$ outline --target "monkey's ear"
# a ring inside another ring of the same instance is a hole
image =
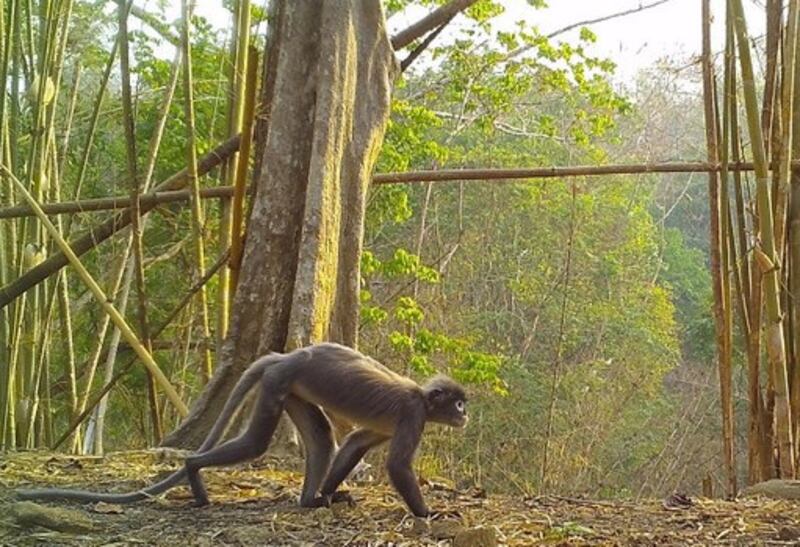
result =
[[[426,397],[429,403],[436,403],[440,401],[444,395],[444,391],[440,388],[431,388],[428,392]]]

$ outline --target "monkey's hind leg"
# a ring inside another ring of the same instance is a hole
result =
[[[185,464],[188,480],[197,506],[206,505],[210,502],[200,474],[202,468],[212,466],[219,466],[233,464],[255,458],[266,452],[278,423],[281,414],[284,408],[285,393],[268,386],[262,379],[262,387],[249,424],[244,432],[236,438],[222,444],[205,452],[187,457]]]
[[[317,507],[324,504],[322,499],[316,496],[322,481],[328,473],[335,448],[334,438],[330,422],[319,407],[290,394],[286,402],[286,410],[303,439],[306,455],[306,467],[304,481],[300,501],[301,507]]]

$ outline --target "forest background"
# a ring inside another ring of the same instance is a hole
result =
[[[491,490],[580,492],[600,496],[651,496],[675,489],[697,492],[703,479],[723,481],[708,250],[708,206],[706,178],[699,173],[629,175],[509,182],[494,181],[372,185],[368,202],[363,273],[360,349],[399,371],[421,378],[437,370],[447,370],[472,387],[471,424],[465,433],[442,432],[427,439],[417,464],[424,474],[480,484]],[[474,5],[405,73],[397,87],[377,173],[439,168],[518,167],[706,160],[700,64],[696,58],[664,57],[621,83],[613,60],[590,53],[603,27],[549,35],[535,24],[545,2],[531,1],[518,25],[497,25],[504,3],[483,0]],[[61,77],[53,120],[60,181],[35,183],[45,201],[126,195],[126,142],[121,79],[115,63],[106,86],[104,78],[118,31],[115,3],[77,0],[72,7],[69,38],[60,58]],[[3,319],[1,358],[16,365],[16,373],[47,385],[46,400],[5,397],[22,432],[4,448],[50,446],[70,421],[69,369],[99,371],[80,391],[96,388],[113,370],[101,366],[131,358],[130,348],[113,342],[113,329],[76,275],[69,274],[63,301],[70,310],[70,323],[39,302],[38,331]],[[174,84],[170,43],[177,43],[180,28],[169,26],[166,2],[134,3],[130,46],[135,130],[140,165],[148,164],[148,144],[158,128],[165,90]],[[143,250],[148,317],[159,325],[179,303],[193,273],[192,210],[179,204],[165,204],[148,217]],[[225,139],[231,28],[197,14],[193,20],[192,55],[195,140],[200,157]],[[91,452],[148,446],[158,435],[151,422],[145,369],[133,366],[66,449]],[[203,386],[202,323],[195,303],[184,310],[153,346],[161,366],[185,400],[195,396]],[[32,181],[27,157],[38,123],[35,105],[42,100],[32,66],[10,64],[7,130],[15,143],[7,152],[13,172]],[[152,180],[162,180],[185,166],[186,90],[179,85],[170,104]],[[27,243],[20,221],[0,220],[2,286],[24,269]],[[127,240],[118,237],[83,258],[91,273],[111,292]],[[222,200],[204,201],[206,254],[214,258],[225,250],[219,237]],[[734,355],[734,398],[739,446],[744,446],[746,407],[743,355]],[[393,0],[385,2],[389,22],[436,2]],[[220,306],[216,277],[207,287],[212,340]],[[99,213],[81,213],[64,222],[77,234],[95,224]],[[265,9],[253,5],[253,41],[263,49]],[[166,432],[180,420],[162,400]],[[36,50],[34,11],[24,47]],[[126,313],[135,318],[139,302],[131,290]],[[222,174],[213,171],[203,186],[221,185]],[[2,206],[13,204],[5,186],[0,191]]]

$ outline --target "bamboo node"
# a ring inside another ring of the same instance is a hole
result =
[[[780,269],[776,260],[770,258],[761,248],[757,247],[754,250],[756,260],[763,275],[764,274],[770,273],[773,271]]]

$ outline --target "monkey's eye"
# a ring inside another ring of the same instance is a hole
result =
[[[456,410],[462,414],[465,410],[465,402],[462,400],[458,400],[455,404]]]

